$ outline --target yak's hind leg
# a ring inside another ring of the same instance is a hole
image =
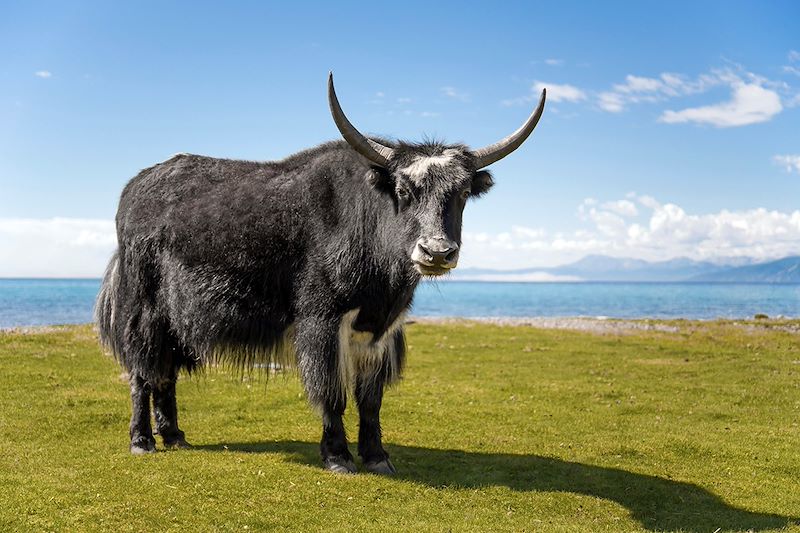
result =
[[[196,367],[196,359],[191,356],[190,350],[185,347],[168,328],[164,327],[161,333],[160,352],[159,350],[157,378],[153,381],[153,403],[157,433],[160,435],[166,448],[187,448],[191,446],[186,442],[184,432],[178,428],[178,415],[176,395],[176,383],[179,370],[183,368],[190,372]]]
[[[358,452],[367,471],[379,474],[391,475],[396,473],[395,467],[389,459],[389,455],[382,446],[380,418],[380,412],[385,386],[398,378],[403,364],[405,349],[403,330],[394,332],[379,363],[379,368],[361,370],[356,377],[355,395],[359,411],[359,429]]]
[[[322,415],[323,431],[320,447],[323,464],[326,469],[338,473],[355,473],[356,469],[353,457],[348,448],[347,439],[342,417],[346,407],[346,388],[340,381],[338,353],[339,349],[339,325],[337,320],[324,318],[306,318],[296,322],[296,346],[298,357],[298,364],[309,401],[314,407],[320,410]]]
[[[155,451],[155,439],[151,423],[150,400],[152,398],[157,433],[161,435],[165,447],[189,448],[182,430],[178,426],[176,391],[176,379],[180,368],[193,369],[195,364],[187,357],[187,351],[170,332],[166,325],[161,324],[151,328],[151,338],[144,345],[148,347],[147,356],[126,365],[130,369],[131,381],[132,415],[130,431],[131,441],[130,448],[132,453],[137,454],[147,453]]]
[[[130,383],[132,407],[132,415],[130,425],[130,451],[134,454],[140,454],[151,453],[155,451],[155,441],[151,425],[150,400],[152,389],[150,384],[143,378],[137,374],[132,373],[130,377]]]
[[[170,448],[188,448],[190,444],[186,442],[184,432],[178,428],[175,377],[159,381],[156,386],[152,386],[149,382],[137,375],[132,375],[130,380],[132,407],[132,414],[130,426],[130,449],[132,454],[141,454],[154,452],[156,443],[151,425],[150,399],[152,394],[157,433],[162,437],[165,447]]]
[[[153,402],[157,432],[161,437],[166,448],[187,448],[191,446],[186,442],[184,432],[179,429],[178,424],[178,420],[176,394],[176,381],[177,371],[173,371],[170,376],[166,379],[159,381],[153,389]]]

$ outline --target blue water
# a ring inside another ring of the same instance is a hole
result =
[[[100,287],[100,280],[0,279],[0,328],[17,326],[86,323],[92,321],[94,300]]]
[[[759,312],[774,316],[800,317],[800,285],[759,284],[653,283],[507,283],[446,281],[435,283],[424,283],[417,291],[412,312],[414,316],[509,317],[577,316],[631,318],[685,318],[702,319],[725,318],[748,318]],[[100,285],[100,280],[36,280],[0,279],[0,328],[19,326],[78,323],[91,322],[94,300]]]
[[[625,318],[680,318],[703,319],[726,318],[750,318],[758,312],[773,316],[800,317],[800,285],[785,284],[669,283],[608,283],[598,282],[576,283],[503,283],[481,282],[443,282],[425,284],[417,290],[413,312],[416,316],[513,317],[554,317],[577,316]]]

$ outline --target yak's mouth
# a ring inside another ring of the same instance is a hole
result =
[[[450,272],[454,268],[452,267],[448,268],[448,267],[437,266],[420,264],[415,262],[414,265],[415,269],[423,276],[430,276],[434,277],[441,276]]]

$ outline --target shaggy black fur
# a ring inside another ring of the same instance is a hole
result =
[[[409,259],[419,238],[445,238],[460,245],[462,212],[468,195],[479,196],[493,185],[489,173],[475,170],[474,156],[462,145],[389,143],[396,151],[387,168],[376,168],[343,141],[327,143],[277,162],[236,161],[181,154],[141,172],[127,184],[122,194],[116,220],[119,246],[107,269],[96,305],[96,319],[103,342],[130,373],[133,414],[131,422],[131,451],[138,453],[155,450],[150,418],[150,396],[155,407],[156,428],[168,446],[187,445],[177,422],[175,380],[179,370],[191,371],[201,365],[222,362],[240,367],[295,358],[310,402],[323,413],[322,457],[327,468],[337,471],[354,471],[341,417],[351,389],[361,414],[358,451],[368,469],[380,472],[394,471],[381,444],[379,414],[384,387],[398,378],[405,354],[402,321],[421,275]],[[450,154],[443,164],[428,165],[423,174],[407,172],[423,156],[438,156]],[[364,340],[357,346],[341,336],[352,333]]]

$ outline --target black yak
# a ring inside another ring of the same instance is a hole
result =
[[[327,143],[274,162],[238,161],[182,154],[140,172],[123,189],[116,218],[118,247],[107,268],[96,303],[96,320],[102,342],[129,372],[132,404],[130,451],[137,454],[156,450],[150,416],[151,395],[157,432],[167,447],[189,446],[178,425],[175,386],[177,373],[222,361],[244,369],[256,363],[289,362],[297,366],[309,401],[322,415],[321,455],[325,468],[339,473],[356,472],[342,420],[349,392],[355,400],[360,414],[358,452],[367,471],[390,474],[396,471],[382,445],[379,416],[384,388],[399,378],[405,358],[404,317],[418,283],[425,276],[440,276],[456,266],[461,242],[462,213],[468,199],[486,193],[494,182],[483,168],[513,152],[530,135],[544,110],[545,94],[522,128],[499,142],[479,150],[436,142],[408,143],[365,138],[351,125],[340,108],[330,75],[327,93],[333,118],[345,141]]]

